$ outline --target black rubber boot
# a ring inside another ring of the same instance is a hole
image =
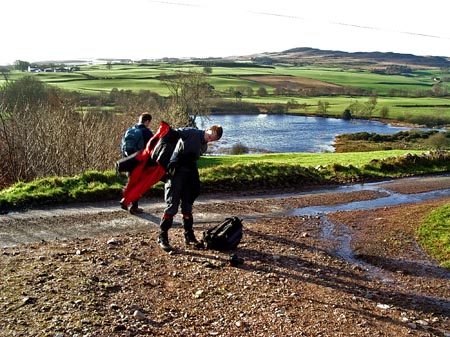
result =
[[[136,202],[133,202],[131,208],[130,206],[129,212],[134,215],[140,214],[144,212],[144,210],[138,206],[138,201],[134,201]]]
[[[160,232],[158,237],[157,242],[160,248],[167,252],[170,252],[174,249],[170,246],[168,238],[168,230],[172,227],[173,219],[171,218],[164,218],[164,216],[161,220],[160,225]]]
[[[184,217],[182,218],[182,222],[184,230],[184,241],[186,246],[193,246],[196,248],[201,248],[203,247],[202,243],[197,240],[194,233],[193,228],[193,218],[192,216],[190,217]]]
[[[125,206],[124,199],[123,197],[120,201],[120,204],[121,208],[128,211],[128,207],[126,204]]]

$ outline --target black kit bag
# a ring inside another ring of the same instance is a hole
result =
[[[142,151],[138,151],[129,156],[128,156],[117,161],[116,162],[116,170],[118,173],[123,172],[127,172],[131,173],[135,167],[139,165],[140,162],[136,159],[137,154],[141,152]]]
[[[243,234],[243,227],[241,219],[235,216],[227,218],[217,225],[203,232],[203,241],[205,248],[214,250],[223,251],[227,251],[235,249],[240,242],[242,238]]]

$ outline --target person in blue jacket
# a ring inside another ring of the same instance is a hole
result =
[[[190,127],[177,129],[180,139],[177,144],[167,167],[168,177],[164,187],[164,195],[166,206],[160,222],[160,231],[157,241],[160,247],[167,252],[172,251],[168,238],[168,231],[172,226],[174,217],[177,213],[181,205],[182,223],[184,230],[184,241],[187,246],[192,245],[199,247],[200,243],[195,237],[193,229],[193,218],[192,211],[194,202],[200,193],[200,182],[197,162],[201,155],[205,153],[209,142],[218,140],[222,137],[223,129],[218,125],[214,125],[202,130]]]
[[[144,149],[148,141],[153,137],[153,133],[150,129],[150,124],[152,120],[152,116],[149,112],[144,112],[139,115],[138,123],[137,123],[128,129],[122,137],[121,146],[121,150],[123,157],[127,157],[131,155]],[[129,210],[130,214],[138,214],[143,213],[143,209],[139,207],[139,201],[137,200],[132,203],[132,204]],[[126,210],[127,206],[120,206]]]

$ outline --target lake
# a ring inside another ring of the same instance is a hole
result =
[[[252,150],[257,149],[251,153],[257,153],[265,150],[272,152],[306,152],[311,153],[334,152],[333,142],[336,136],[345,133],[354,133],[363,132],[385,134],[390,134],[412,129],[407,127],[396,127],[375,121],[363,120],[346,120],[334,118],[311,117],[287,115],[274,115],[261,114],[257,115],[210,115],[207,120],[198,123],[199,128],[205,128],[210,125],[219,124],[223,126],[223,138],[214,144],[214,148],[230,148],[237,144],[241,144]]]

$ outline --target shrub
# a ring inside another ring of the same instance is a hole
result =
[[[350,109],[345,109],[342,115],[342,118],[345,120],[350,120],[352,119],[352,115]]]
[[[234,155],[236,155],[245,154],[249,152],[249,151],[248,147],[247,147],[241,143],[234,144],[231,150],[231,154]]]

